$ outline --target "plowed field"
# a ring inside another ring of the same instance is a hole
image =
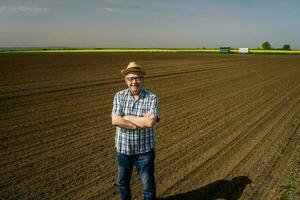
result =
[[[114,129],[111,125],[110,116],[114,94],[125,87],[120,75],[121,68],[133,60],[141,64],[148,71],[144,86],[159,96],[161,121],[156,127],[156,169],[157,195],[162,199],[278,199],[283,192],[286,185],[291,183],[297,186],[290,195],[298,199],[300,161],[300,56],[293,55],[228,55],[208,54],[102,53],[84,53],[80,54],[0,54],[0,199],[118,199],[117,178],[117,167],[114,145]],[[142,199],[138,178],[135,171],[132,186],[134,198]]]

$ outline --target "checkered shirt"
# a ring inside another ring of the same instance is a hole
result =
[[[122,90],[117,93],[114,98],[112,112],[118,115],[123,116],[131,115],[132,116],[143,117],[146,112],[149,112],[155,116],[158,122],[160,118],[159,117],[158,106],[159,104],[157,96],[143,88],[140,93],[139,98],[135,101],[129,89]],[[127,155],[132,155],[145,153],[149,151],[155,147],[155,133],[153,127],[149,128],[139,129],[134,130],[118,127],[116,127],[115,143],[117,152]]]

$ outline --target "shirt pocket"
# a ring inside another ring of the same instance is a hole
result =
[[[140,106],[138,109],[137,116],[139,117],[143,117],[148,110],[147,108],[147,104],[143,103],[145,104],[141,105]]]

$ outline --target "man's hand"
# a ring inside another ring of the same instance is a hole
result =
[[[146,112],[144,115],[144,117],[150,117],[154,118],[154,115],[149,112]]]
[[[129,118],[127,116],[123,116],[123,119],[127,120],[128,122],[129,120]]]

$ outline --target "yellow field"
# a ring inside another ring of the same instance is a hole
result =
[[[170,53],[189,52],[219,52],[219,49],[204,49],[206,50],[200,49],[68,49],[64,50],[60,49],[61,50],[25,50],[5,51],[0,52],[1,53],[44,53],[42,52],[49,53],[92,53],[96,52],[105,53],[119,53],[117,52],[125,53],[129,52],[138,53],[138,52],[145,53]]]
[[[275,54],[273,53],[278,54],[276,53],[281,54],[300,54],[300,50],[264,50],[250,49],[250,53],[268,53]],[[238,53],[238,49],[233,49],[235,50],[231,50],[231,52]]]
[[[141,52],[142,53],[198,53],[218,53],[221,51],[218,49],[58,49],[54,50],[48,49],[50,50],[24,50],[4,51],[0,51],[0,53],[98,53],[96,52],[103,53],[126,53],[130,52],[135,53]],[[300,54],[300,50],[264,50],[250,49],[250,53],[262,53],[281,54]],[[232,54],[233,53],[238,53],[238,49],[231,49]]]

